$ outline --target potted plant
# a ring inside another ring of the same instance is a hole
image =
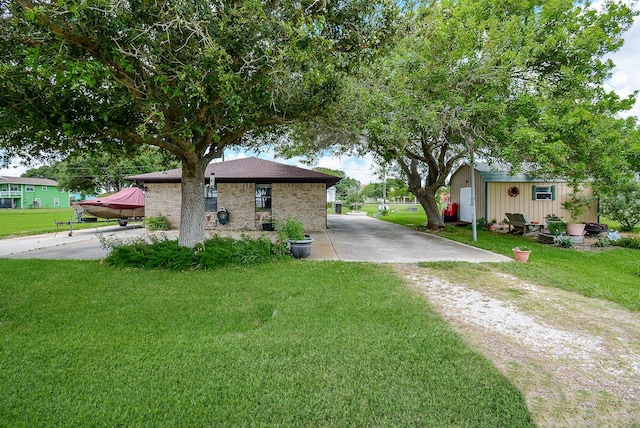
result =
[[[584,214],[593,201],[593,198],[587,196],[581,191],[575,188],[570,195],[570,199],[561,204],[562,208],[568,210],[571,216],[571,222],[567,224],[567,234],[573,236],[580,236],[584,234],[585,223],[577,223],[579,217]]]
[[[310,236],[305,234],[302,222],[298,219],[289,215],[280,226],[278,232],[280,240],[288,242],[291,255],[296,258],[306,258],[310,256],[313,240]]]
[[[512,250],[514,254],[514,259],[519,262],[527,262],[529,258],[531,251],[528,247],[524,246],[520,246],[512,249]]]
[[[560,236],[566,229],[566,224],[562,218],[554,214],[549,214],[545,216],[546,228],[549,234],[555,236]]]
[[[262,226],[262,230],[265,231],[274,231],[274,221],[272,215],[263,216],[260,220]]]

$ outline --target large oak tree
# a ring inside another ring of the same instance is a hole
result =
[[[204,239],[204,170],[209,161],[221,155],[225,146],[242,144],[249,134],[322,113],[326,105],[336,98],[342,76],[354,62],[371,56],[388,35],[395,7],[384,0],[333,0],[271,1],[241,0],[106,0],[80,1],[14,0],[0,3],[0,147],[6,155],[33,158],[65,156],[71,152],[124,150],[133,145],[156,145],[177,158],[182,163],[182,205],[179,244],[191,247]]]
[[[395,166],[407,180],[409,189],[425,208],[429,227],[443,226],[435,195],[456,167],[469,159],[471,153],[485,160],[506,162],[516,169],[525,161],[537,173],[580,180],[599,172],[626,169],[625,160],[617,154],[632,123],[620,124],[615,114],[632,106],[634,98],[622,99],[602,89],[613,65],[603,57],[622,46],[621,36],[633,21],[633,13],[623,5],[608,3],[599,11],[571,0],[498,1],[493,0],[427,0],[408,11],[395,50],[352,81],[351,90],[343,99],[332,123],[306,129],[300,135],[314,137],[312,143],[322,146],[334,136],[348,142],[347,146],[375,154],[381,163]]]

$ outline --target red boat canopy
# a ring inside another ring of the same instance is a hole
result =
[[[109,207],[116,209],[126,209],[144,207],[145,201],[144,193],[138,187],[129,187],[131,188],[126,188],[112,195],[105,197],[81,202],[80,205],[89,205]]]

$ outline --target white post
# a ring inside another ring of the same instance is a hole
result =
[[[475,197],[476,193],[475,184],[475,166],[474,151],[472,146],[470,154],[470,170],[471,178],[470,176],[471,190],[471,211],[472,231],[473,241],[476,242],[477,240],[476,208]]]

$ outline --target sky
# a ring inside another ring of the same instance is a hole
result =
[[[619,96],[625,97],[640,89],[640,16],[638,16],[629,31],[624,35],[625,43],[620,50],[609,56],[616,65],[611,77],[605,86],[606,89],[615,91]],[[242,151],[227,152],[225,154],[225,160],[229,160],[252,156],[308,168],[316,166],[345,171],[346,175],[359,181],[364,184],[382,181],[378,174],[378,166],[374,164],[372,157],[336,156],[326,155],[320,158],[315,165],[304,165],[300,158],[286,159],[275,158],[272,152],[268,151],[259,154]],[[27,167],[16,164],[7,169],[0,169],[0,176],[19,176],[26,171]],[[637,101],[633,109],[624,116],[635,116],[640,118],[640,101]],[[640,10],[640,0],[635,4],[634,11]],[[628,4],[632,4],[635,0],[625,0]],[[594,3],[594,7],[598,7],[598,3]]]

